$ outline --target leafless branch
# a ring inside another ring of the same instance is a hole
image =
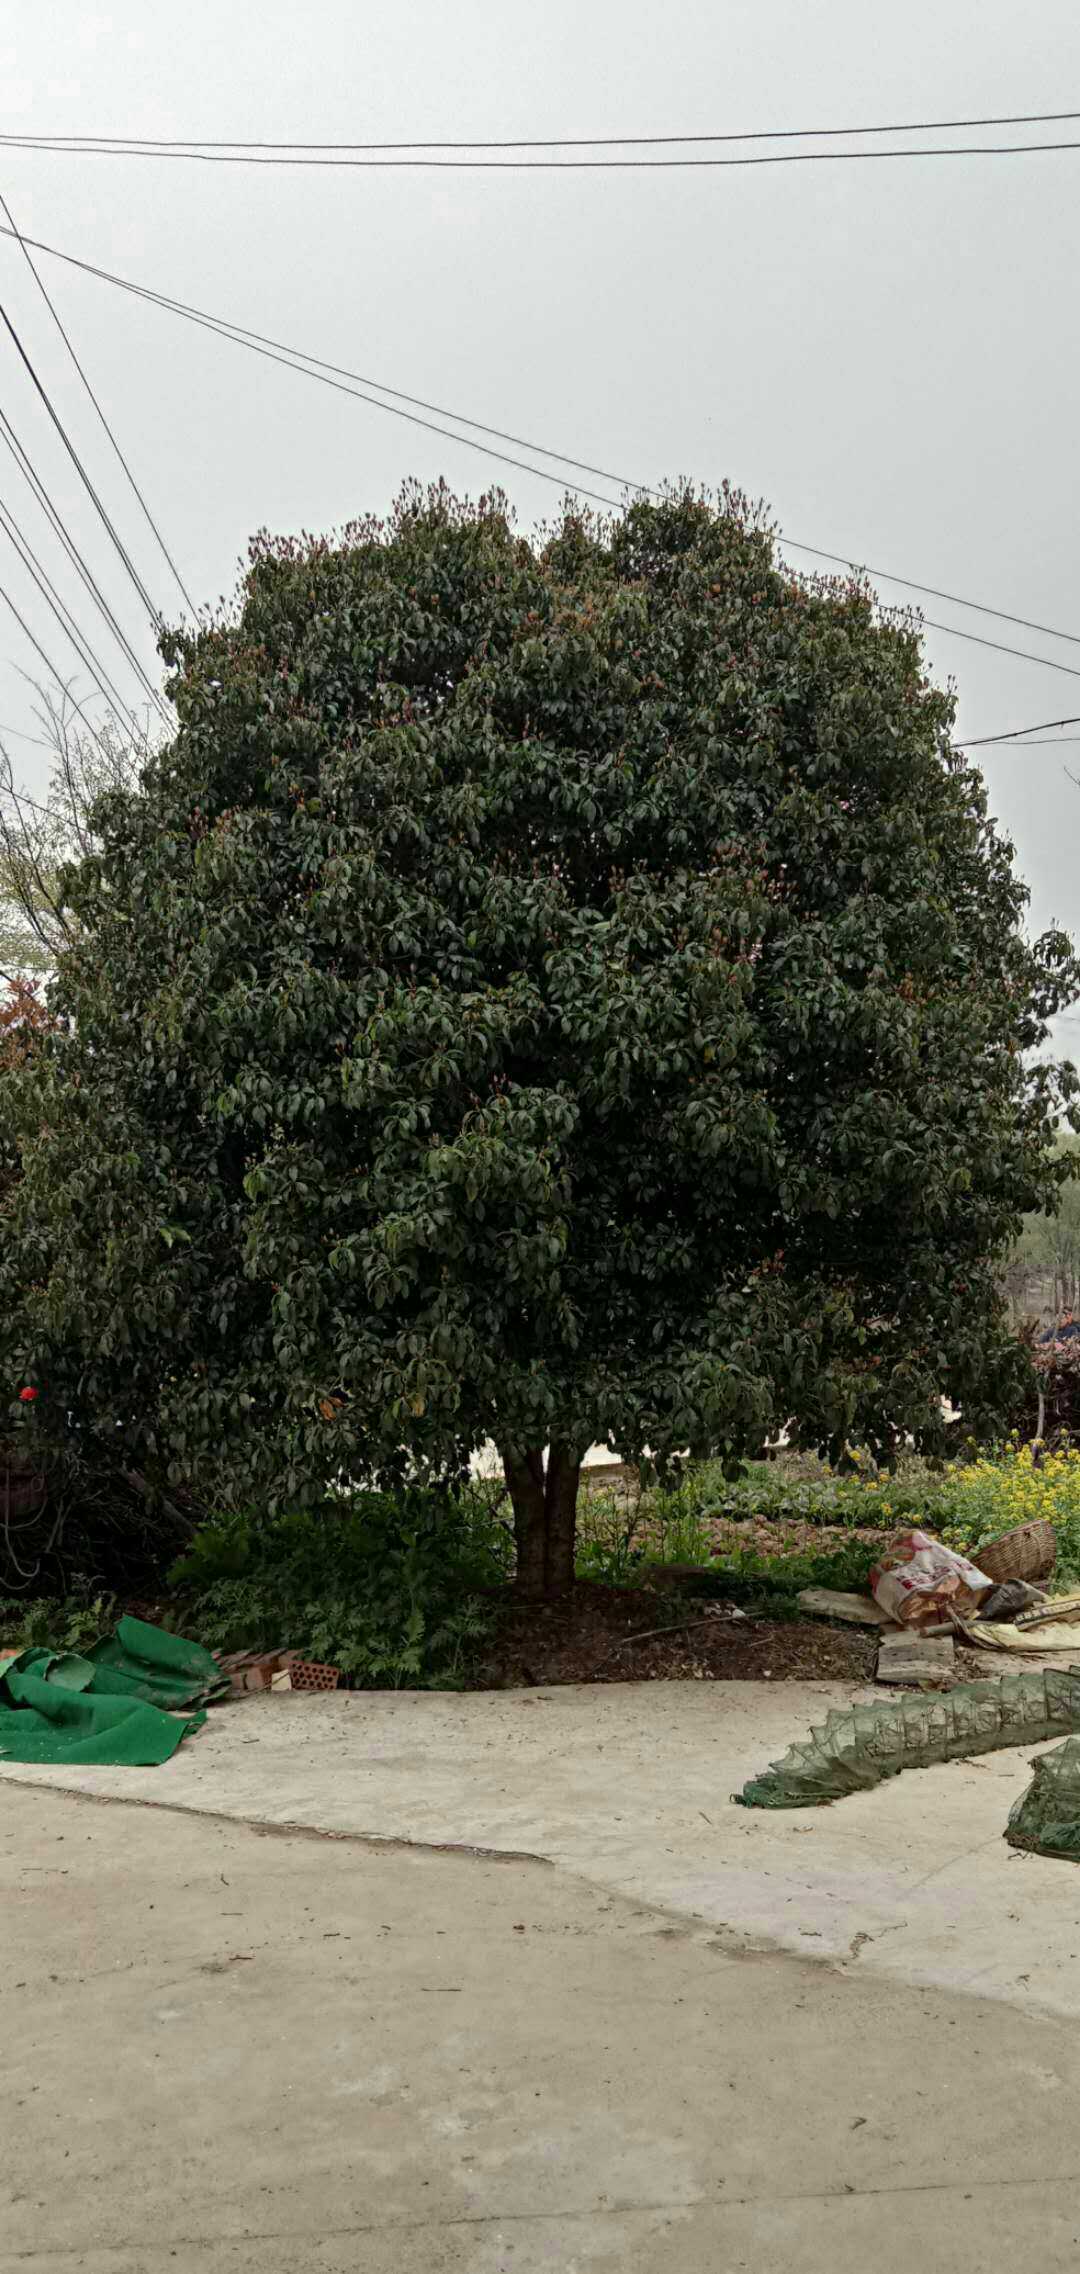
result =
[[[63,886],[63,869],[86,858],[97,847],[92,814],[99,799],[110,792],[133,787],[150,752],[146,736],[137,742],[111,718],[91,735],[80,718],[69,686],[55,689],[32,682],[37,696],[35,713],[53,757],[48,792],[39,800],[17,786],[10,759],[0,742],[0,958],[21,973],[49,971],[62,947],[72,942],[76,928]]]

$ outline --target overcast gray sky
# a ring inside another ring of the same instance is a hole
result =
[[[484,173],[253,168],[0,150],[0,185],[22,230],[122,274],[411,392],[646,483],[684,473],[714,485],[725,475],[767,499],[788,535],[1080,635],[1076,550],[1080,223],[1080,149],[1053,155],[690,171]],[[186,0],[182,10],[22,0],[0,31],[0,131],[331,141],[695,133],[1080,109],[1080,14],[1073,0],[912,0],[892,11],[849,0],[550,0],[378,0]],[[321,529],[388,504],[404,476],[441,474],[473,493],[501,478],[528,528],[558,495],[549,485],[296,376],[49,260],[44,277],[190,588],[200,602],[230,591],[251,531]],[[992,806],[1015,839],[1036,925],[1056,918],[1080,934],[1078,743],[989,759]],[[175,615],[178,596],[128,494],[17,246],[0,239],[0,295],[162,609]],[[1080,711],[1080,679],[928,631],[928,657],[960,690],[958,734],[972,737]],[[0,336],[0,401],[149,667],[154,649],[134,597],[6,333]],[[95,619],[3,450],[0,492],[88,629]],[[31,696],[18,672],[39,667],[16,624],[0,609],[0,722],[32,731]],[[929,615],[1080,669],[1080,647],[926,600]],[[51,655],[70,665],[70,654],[0,532],[0,578]],[[44,754],[14,736],[7,745],[30,789],[43,782]],[[1080,124],[995,138],[1080,139]],[[1080,1014],[1058,1037],[1080,1053]]]

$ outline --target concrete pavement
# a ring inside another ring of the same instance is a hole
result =
[[[442,1847],[522,1853],[544,1859],[591,1886],[710,1929],[733,1954],[778,1950],[825,1960],[901,1985],[981,1992],[1050,2014],[1080,2015],[1080,1874],[1071,1863],[1020,1856],[1002,1838],[1010,1805],[1028,1782],[1032,1746],[914,1773],[822,1809],[774,1813],[738,1810],[729,1796],[834,1705],[859,1694],[821,1683],[648,1683],[466,1694],[384,1693],[257,1697],[212,1713],[206,1729],[162,1769],[54,1771],[54,1785],[246,1821]],[[0,1780],[42,1781],[42,1770],[0,1765]]]
[[[1068,2023],[994,2000],[945,1993],[782,1955],[735,1955],[706,1923],[674,1919],[555,1867],[331,1840],[8,1785],[0,1795],[0,1983],[4,2020],[0,2274],[488,2274],[904,2274],[914,2265],[963,2274],[1029,2251],[1045,2274],[1075,2267],[1080,2245],[1080,2038]]]

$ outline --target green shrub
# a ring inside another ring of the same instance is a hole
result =
[[[945,1473],[917,1459],[904,1462],[897,1473],[877,1472],[867,1463],[848,1473],[838,1474],[813,1457],[797,1456],[747,1464],[746,1474],[735,1482],[724,1482],[718,1464],[705,1464],[682,1488],[691,1492],[701,1515],[732,1520],[791,1520],[825,1526],[879,1527],[888,1530],[905,1525],[932,1524]]]
[[[452,1687],[461,1682],[466,1661],[489,1630],[494,1612],[483,1594],[507,1578],[512,1560],[508,1533],[494,1512],[492,1496],[481,1489],[446,1496],[415,1490],[393,1495],[361,1493],[317,1509],[271,1518],[235,1512],[204,1525],[168,1577],[179,1595],[174,1622],[208,1647],[224,1649],[288,1647],[333,1664],[357,1687]]]
[[[114,1627],[120,1610],[115,1598],[109,1595],[92,1596],[75,1592],[69,1597],[0,1598],[0,1646],[11,1649],[49,1647],[61,1651],[79,1652],[90,1647]]]

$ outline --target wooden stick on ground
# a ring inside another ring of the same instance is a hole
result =
[[[715,1626],[724,1622],[718,1619],[715,1613],[707,1616],[636,1632],[614,1644],[608,1655],[613,1655],[617,1651],[638,1643],[661,1636],[673,1635],[704,1626]]]

